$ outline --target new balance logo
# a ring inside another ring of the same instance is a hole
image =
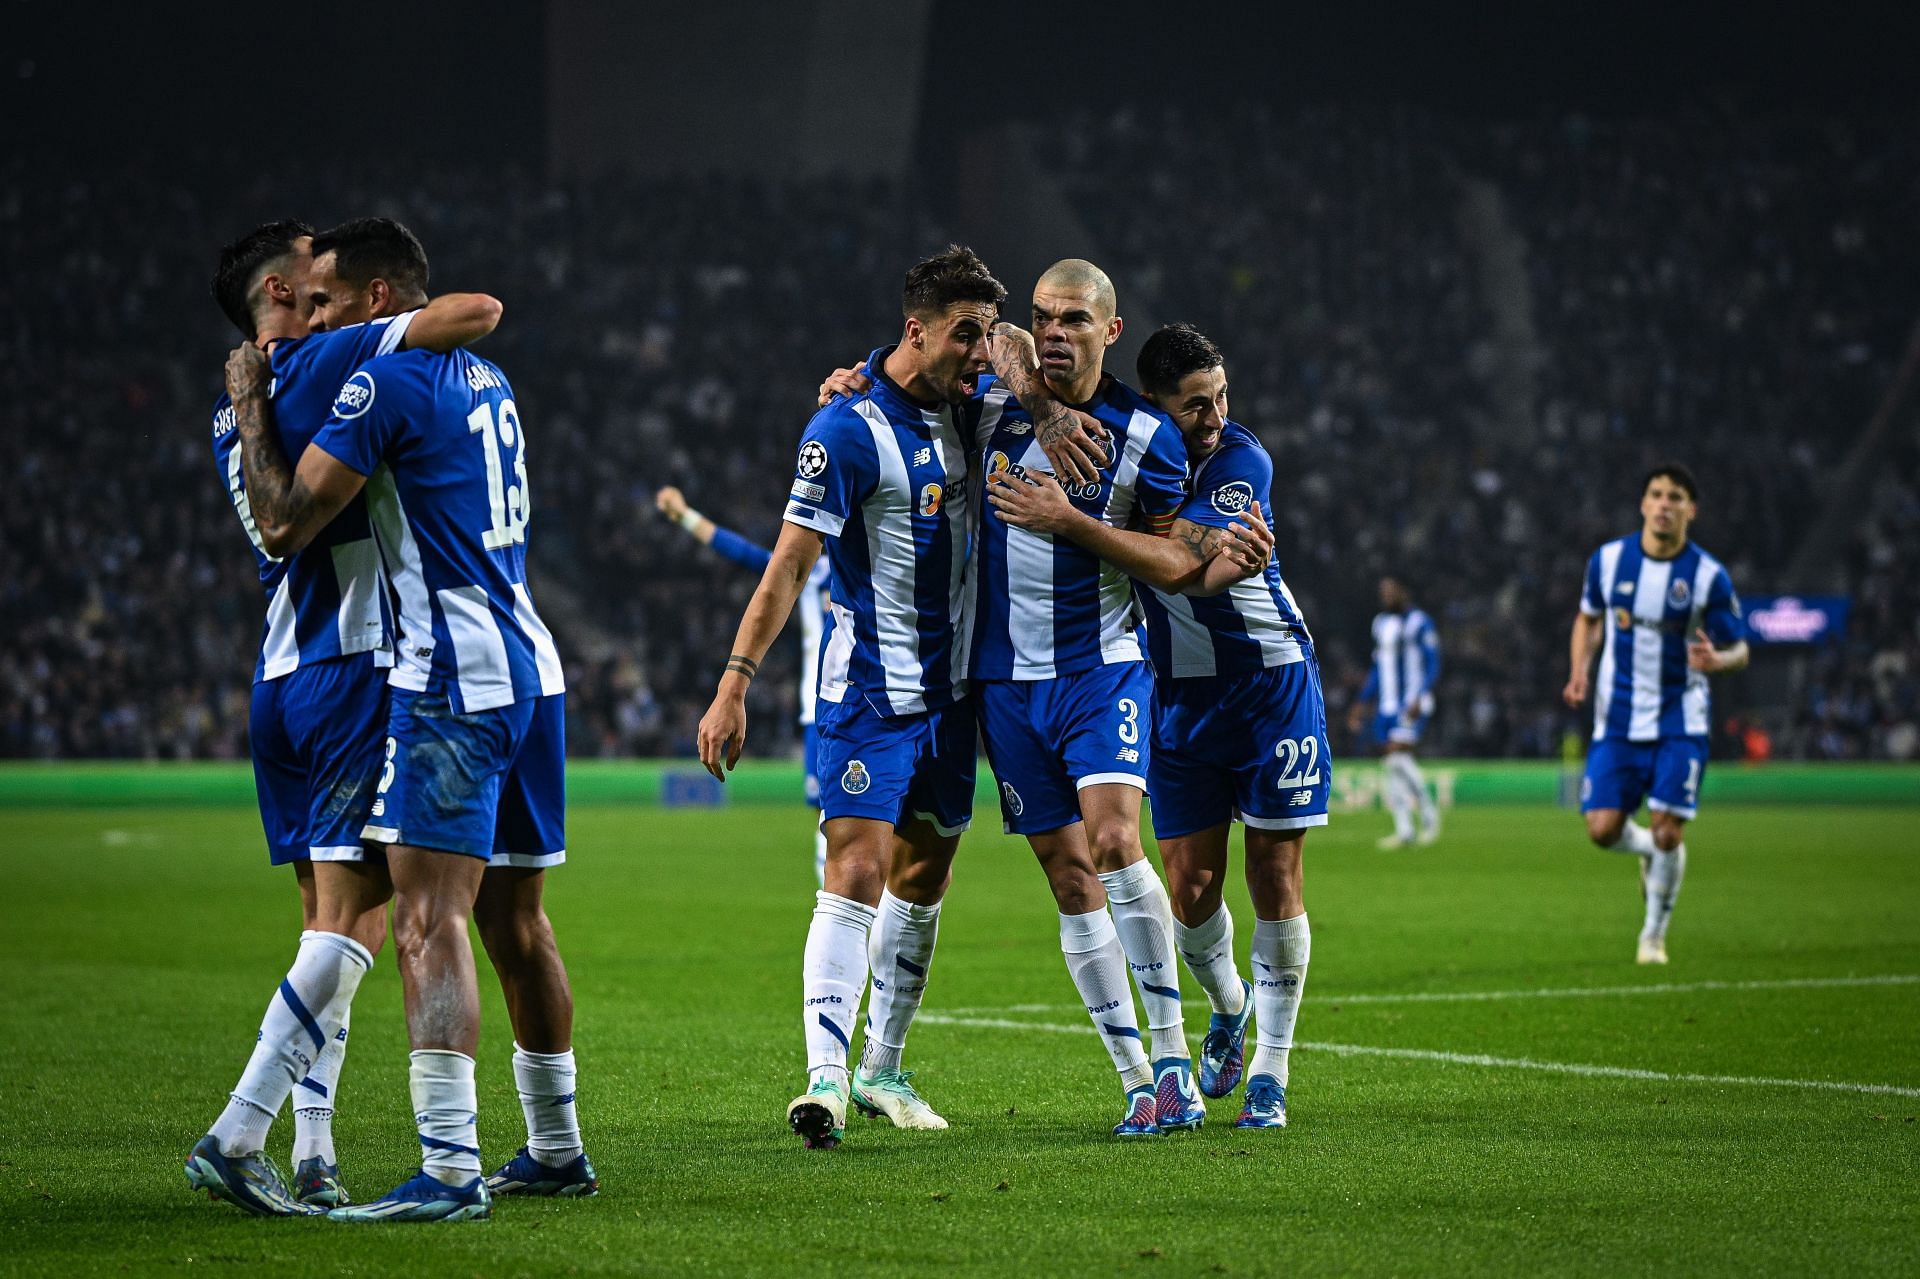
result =
[[[1311,791],[1296,791],[1289,801],[1289,806],[1305,806],[1311,802],[1312,796]]]
[[[931,449],[922,447],[913,454],[913,465],[923,465],[928,463],[931,459]]]
[[[1137,748],[1123,747],[1116,753],[1116,761],[1137,764],[1139,761],[1139,752]]]

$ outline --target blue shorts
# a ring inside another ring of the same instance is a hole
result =
[[[1638,811],[1644,798],[1650,808],[1690,820],[1697,815],[1699,788],[1709,760],[1709,740],[1704,737],[1666,737],[1644,743],[1605,738],[1590,745],[1581,791],[1581,810],[1617,809],[1629,816]]]
[[[477,857],[498,866],[545,867],[564,862],[565,759],[564,694],[555,694],[469,714],[454,713],[445,692],[394,689],[391,696],[385,764],[363,838],[378,844],[398,844]]]
[[[807,804],[817,809],[821,807],[821,790],[819,778],[819,736],[816,724],[803,725],[804,795]]]
[[[966,700],[938,709],[901,717],[882,716],[854,689],[843,703],[820,702],[817,709],[818,755],[822,818],[857,817],[886,821],[898,827],[915,818],[927,818],[942,835],[964,832],[971,820],[975,781],[975,720],[973,703]]]
[[[1375,714],[1373,725],[1373,736],[1380,745],[1400,745],[1413,746],[1418,744],[1430,719],[1430,715],[1422,714],[1404,721],[1399,715]]]
[[[300,667],[282,677],[253,685],[250,713],[250,741],[261,817],[273,866],[309,859],[330,860],[361,857],[360,830],[366,821],[380,769],[387,711],[387,670],[374,664],[374,654],[365,653]]]
[[[1077,795],[1080,787],[1109,783],[1129,784],[1145,791],[1151,754],[1153,682],[1150,668],[1143,660],[1105,665],[1053,679],[975,683],[974,696],[987,755],[999,786],[1004,829],[1009,833],[1032,834],[1054,830],[1082,819]]]
[[[1156,684],[1154,748],[1148,782],[1155,836],[1162,840],[1194,833],[1237,817],[1248,825],[1270,830],[1294,830],[1326,824],[1333,771],[1317,660],[1311,658],[1245,675],[1161,680]]]

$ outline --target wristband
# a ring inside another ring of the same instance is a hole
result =
[[[675,522],[681,527],[691,533],[697,533],[699,525],[706,518],[695,509],[689,507],[677,517]]]

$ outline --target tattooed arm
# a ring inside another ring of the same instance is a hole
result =
[[[1100,470],[1108,460],[1107,434],[1095,419],[1068,408],[1051,394],[1039,372],[1032,335],[1014,325],[1002,322],[993,327],[989,353],[996,377],[1008,388],[1034,421],[1035,437],[1056,473],[1075,483],[1098,483]]]
[[[1002,473],[988,478],[988,497],[1006,523],[1035,532],[1064,537],[1132,576],[1168,593],[1202,596],[1219,594],[1237,582],[1263,571],[1272,552],[1272,538],[1257,503],[1225,529],[1176,518],[1167,537],[1116,528],[1074,508],[1057,482],[1045,475],[1031,474],[1023,481]]]
[[[264,552],[277,559],[289,558],[310,542],[363,487],[366,478],[317,447],[309,446],[296,469],[290,464],[276,434],[270,399],[271,368],[266,354],[250,343],[244,343],[230,355],[225,373],[240,442],[247,497]]]

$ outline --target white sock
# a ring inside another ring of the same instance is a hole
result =
[[[1650,940],[1664,941],[1671,915],[1684,878],[1686,863],[1685,846],[1683,842],[1670,852],[1655,851],[1649,859],[1645,883],[1645,917],[1642,936]]]
[[[450,1186],[464,1186],[480,1175],[481,1167],[477,1133],[477,1107],[474,1058],[452,1050],[415,1050],[410,1055],[410,1090],[421,1147],[423,1171]]]
[[[1272,1075],[1284,1087],[1288,1080],[1288,1060],[1310,955],[1309,918],[1304,914],[1278,922],[1257,919],[1252,948],[1255,977],[1256,1048],[1247,1070],[1248,1077],[1261,1074]]]
[[[1433,829],[1438,823],[1437,805],[1426,787],[1423,773],[1414,754],[1408,750],[1393,753],[1390,758],[1397,760],[1406,785],[1416,809],[1420,826],[1427,829]]]
[[[539,1162],[550,1167],[564,1167],[583,1152],[575,1101],[577,1068],[573,1050],[550,1054],[532,1053],[515,1043],[512,1061],[514,1077],[526,1123],[528,1152]]]
[[[905,1039],[923,998],[938,931],[940,905],[911,904],[884,889],[867,945],[871,980],[861,1066],[866,1073],[899,1068]]]
[[[1623,824],[1621,835],[1613,844],[1606,846],[1606,851],[1610,851],[1634,855],[1651,856],[1659,851],[1652,838],[1650,831],[1628,818]]]
[[[353,939],[338,934],[310,931],[303,933],[296,959],[265,1012],[253,1052],[227,1107],[212,1129],[224,1155],[253,1154],[262,1148],[270,1124],[298,1081],[307,1077],[345,1017],[360,980],[372,965],[372,956]]]
[[[348,1045],[350,1010],[342,1018],[339,1028],[317,1060],[312,1072],[295,1085],[292,1096],[294,1124],[292,1160],[296,1166],[307,1159],[318,1158],[328,1165],[338,1163],[332,1138],[332,1123],[335,1115],[338,1083]]]
[[[1174,920],[1174,931],[1181,955],[1209,1000],[1212,1012],[1236,1017],[1243,1009],[1247,992],[1234,962],[1234,934],[1232,916],[1223,901],[1212,918],[1191,928]]]
[[[1061,946],[1068,970],[1096,1029],[1128,1091],[1152,1085],[1153,1076],[1137,1024],[1127,973],[1127,960],[1114,925],[1105,909],[1081,914],[1059,916]]]
[[[1108,895],[1110,914],[1146,1011],[1152,1041],[1151,1060],[1158,1061],[1169,1058],[1186,1059],[1190,1057],[1185,1034],[1174,947],[1170,903],[1165,889],[1151,864],[1144,859],[1120,869],[1098,875]]]
[[[814,843],[814,865],[817,887],[824,888],[827,849],[827,841],[824,831],[823,822],[816,827]]]
[[[1395,835],[1403,841],[1412,838],[1414,832],[1413,813],[1417,801],[1398,762],[1401,752],[1389,752],[1383,761],[1383,802],[1392,817]]]
[[[847,1061],[851,1036],[868,973],[868,938],[875,916],[874,908],[823,890],[818,892],[803,956],[804,1032],[810,1081],[826,1077],[843,1089],[847,1086]]]

